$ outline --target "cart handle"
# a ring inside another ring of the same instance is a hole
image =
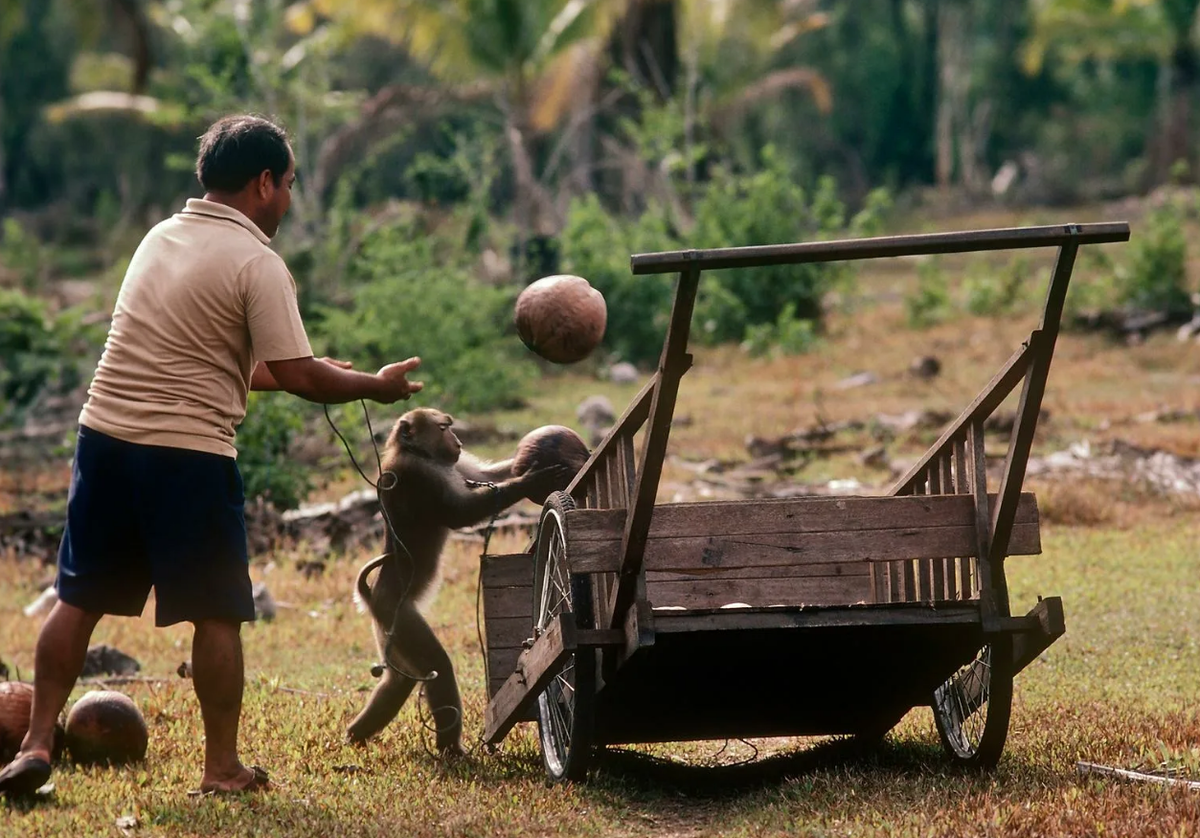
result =
[[[631,255],[631,268],[634,275],[678,272],[693,266],[705,270],[868,259],[886,257],[959,253],[1056,246],[1072,243],[1078,245],[1129,241],[1130,229],[1127,222],[1103,222],[1097,223],[1054,225],[879,237],[873,238],[725,248],[680,250]]]

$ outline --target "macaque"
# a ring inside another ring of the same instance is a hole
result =
[[[427,700],[436,725],[438,750],[446,755],[462,754],[462,704],[450,658],[417,608],[423,597],[430,593],[438,576],[438,562],[450,530],[484,521],[521,499],[566,488],[575,473],[568,465],[554,464],[514,477],[511,473],[512,460],[489,465],[466,453],[452,429],[453,417],[435,409],[419,408],[400,416],[385,443],[379,487],[386,532],[384,553],[363,565],[356,580],[356,597],[370,612],[378,649],[384,663],[381,679],[361,712],[350,724],[346,733],[352,742],[363,742],[383,729],[397,714],[418,682],[424,682]],[[378,567],[380,571],[373,585],[368,584],[368,575]]]

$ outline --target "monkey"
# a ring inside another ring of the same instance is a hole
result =
[[[377,647],[383,661],[381,678],[364,707],[347,728],[347,738],[356,744],[366,741],[392,722],[418,682],[424,681],[427,699],[437,730],[437,750],[446,756],[462,755],[462,704],[451,661],[418,608],[437,580],[440,555],[451,529],[482,522],[528,495],[565,489],[575,472],[567,466],[556,465],[513,477],[511,460],[488,464],[466,453],[452,429],[453,416],[431,408],[417,408],[399,417],[387,439],[381,459],[379,493],[385,525],[385,552],[362,566],[355,582],[355,598],[371,615]],[[380,572],[373,585],[368,584],[368,576],[378,567]]]

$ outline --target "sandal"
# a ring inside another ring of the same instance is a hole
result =
[[[270,789],[270,782],[268,774],[263,768],[256,766],[250,766],[250,770],[253,772],[250,781],[244,786],[234,789],[215,788],[191,790],[187,793],[189,797],[203,797],[223,795],[236,795]]]
[[[12,797],[22,797],[32,795],[49,780],[51,773],[51,765],[47,760],[31,755],[25,755],[14,760],[0,772],[0,792]]]

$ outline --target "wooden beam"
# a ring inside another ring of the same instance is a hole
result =
[[[1003,402],[1025,375],[1032,357],[1033,347],[1039,333],[1035,330],[1020,348],[1016,350],[977,396],[943,432],[939,438],[915,464],[896,480],[886,494],[895,495],[905,492],[911,482],[919,476],[942,453],[943,449],[954,437],[963,435],[972,422],[986,418]]]
[[[1067,289],[1078,246],[1071,244],[1061,248],[1050,282],[1043,317],[1042,327],[1039,331],[1032,362],[1022,390],[999,489],[1000,501],[992,515],[990,556],[994,568],[1001,569],[1013,523],[1018,494],[1023,483],[1054,350]]]
[[[901,605],[895,602],[881,606],[863,605],[797,608],[725,608],[706,611],[654,611],[655,633],[661,636],[674,633],[798,628],[879,626],[924,625],[980,625],[978,603],[951,603]]]
[[[531,647],[519,656],[515,669],[488,704],[485,713],[484,742],[495,744],[501,740],[518,720],[518,716],[523,713],[556,675],[576,646],[574,618],[572,612],[564,612],[558,615],[547,631],[537,638]]]
[[[658,506],[648,532],[650,539],[734,536],[759,536],[794,533],[842,533],[858,531],[907,529],[947,526],[972,526],[976,523],[972,498],[959,495],[808,497],[759,500],[712,501],[693,503],[671,503]],[[627,524],[627,510],[577,510],[566,513],[569,532],[568,557],[587,542],[612,540],[620,537]],[[1038,523],[1036,500],[1032,493],[1022,493],[1016,519],[1017,523]],[[997,502],[994,494],[988,497],[989,505]]]
[[[655,374],[642,388],[634,398],[605,438],[592,454],[565,490],[567,494],[574,496],[589,479],[598,462],[612,450],[624,444],[626,437],[631,441],[633,436],[645,422],[650,413],[652,396],[655,392],[659,374]]]
[[[684,250],[632,255],[631,268],[635,275],[793,264],[856,260],[888,257],[977,252],[1067,245],[1072,242],[1078,245],[1128,241],[1130,232],[1126,222],[1102,222],[896,236],[744,247]]]
[[[648,537],[643,566],[646,571],[690,573],[699,580],[703,573],[722,578],[733,577],[750,578],[744,568],[776,568],[781,576],[825,576],[866,575],[866,562],[944,559],[974,554],[978,547],[975,523],[955,526],[913,526],[891,529],[724,536],[699,536],[687,538]],[[606,573],[620,568],[620,542],[616,538],[605,541],[587,541],[574,546],[569,560],[572,573]],[[1008,551],[1015,555],[1033,555],[1041,552],[1039,527],[1036,522],[1015,524]],[[861,564],[861,570],[853,570],[854,563]]]
[[[610,616],[610,627],[622,627],[626,612],[635,598],[637,579],[641,571],[645,544],[655,507],[657,491],[663,468],[680,379],[690,366],[691,359],[686,350],[701,270],[693,266],[683,271],[678,280],[673,306],[658,373],[658,385],[654,390],[648,426],[638,467],[634,490],[622,542],[622,565],[616,584]]]
[[[1025,617],[1026,623],[1032,623],[1029,630],[1015,634],[1013,640],[1014,662],[1014,674],[1019,673],[1031,663],[1056,640],[1065,634],[1066,629],[1062,601],[1060,597],[1048,597],[1041,600]]]

